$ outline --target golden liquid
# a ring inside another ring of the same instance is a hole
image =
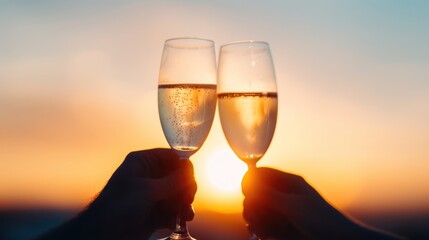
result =
[[[238,157],[249,164],[255,164],[266,152],[271,142],[275,129],[277,118],[277,93],[271,92],[267,93],[226,93],[218,94],[219,108],[219,113],[222,126],[224,133],[229,144]]]
[[[158,104],[160,120],[164,133],[169,144],[174,149],[181,151],[192,151],[194,152],[200,148],[206,139],[211,127],[215,113],[216,107],[216,85],[212,84],[167,84],[158,86]]]

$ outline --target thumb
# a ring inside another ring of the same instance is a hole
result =
[[[277,170],[263,168],[265,169],[255,169],[246,173],[243,179],[242,188],[243,193],[248,202],[253,202],[261,205],[286,215],[288,217],[297,217],[304,206],[305,196],[294,191],[290,191],[291,187],[289,186],[297,176],[281,172]],[[286,189],[285,186],[288,186]]]
[[[181,167],[172,173],[161,178],[152,179],[152,178],[141,178],[142,188],[146,189],[147,199],[153,201],[159,201],[169,199],[176,197],[180,193],[186,191],[191,191],[194,195],[196,191],[196,183],[194,177],[193,171],[193,167],[190,161],[184,161]]]
[[[263,185],[269,186],[276,190],[280,192],[286,193],[297,194],[303,194],[305,195],[314,192],[313,188],[304,180],[301,176],[285,172],[270,168],[257,168],[247,172],[243,178],[242,186],[244,195],[248,191],[252,191],[253,185],[256,183],[260,183]]]

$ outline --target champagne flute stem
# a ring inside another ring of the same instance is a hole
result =
[[[248,171],[255,170],[256,168],[256,162],[251,161],[247,161],[249,162],[245,162],[247,163]]]
[[[184,207],[186,207],[183,203],[180,207],[178,214],[176,216],[176,223],[175,230],[169,237],[162,239],[165,240],[195,240],[195,239],[191,237],[188,231],[186,220],[184,220],[184,212],[186,208]]]
[[[247,162],[248,170],[249,171],[255,170],[256,168],[256,162],[252,162],[254,161],[250,162]],[[262,240],[261,238],[254,233],[250,231],[250,230],[249,228],[250,233],[251,237],[250,235],[250,240]]]
[[[184,203],[181,203],[178,210],[176,217],[176,221],[175,228],[174,232],[167,238],[163,239],[164,240],[195,240],[195,239],[191,237],[188,231],[187,224],[185,216],[187,209],[188,206]],[[189,161],[189,157],[181,155],[179,151],[179,156],[180,160]]]
[[[187,235],[188,234],[187,223],[186,225],[186,220],[184,220],[184,215],[186,207],[184,203],[182,203],[179,207],[178,212],[176,216],[176,222],[175,233],[183,235]],[[186,155],[182,155],[183,153],[184,152],[179,152],[179,159],[182,161],[190,161],[189,158],[190,157]]]
[[[186,221],[186,220],[183,219],[184,209],[184,204],[182,204],[179,209],[179,211],[176,217],[176,222],[175,233],[183,234],[187,234],[188,232]]]

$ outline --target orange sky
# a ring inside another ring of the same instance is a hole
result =
[[[27,6],[11,3],[0,7],[1,26],[7,33],[0,44],[0,96],[0,207],[23,206],[82,207],[99,191],[129,151],[155,147],[167,147],[158,118],[156,89],[162,46],[165,39],[180,36],[195,36],[213,39],[217,47],[227,42],[244,39],[266,40],[270,43],[276,70],[279,89],[279,119],[272,145],[258,165],[272,167],[302,175],[336,206],[342,209],[399,210],[409,211],[425,207],[429,201],[428,175],[429,161],[429,121],[428,50],[429,32],[423,30],[429,19],[415,8],[392,5],[383,11],[369,2],[361,5],[318,6],[295,3],[275,3],[261,6],[254,2],[237,12],[237,4],[224,2],[190,5],[128,2],[121,5],[91,6],[85,9],[79,1],[73,6],[61,3],[50,6]],[[193,157],[199,189],[195,206],[222,211],[241,211],[241,189],[218,190],[213,157],[229,151],[216,115],[212,130],[203,148]],[[231,155],[231,161],[237,161],[238,182],[244,171],[240,162]],[[409,20],[412,15],[421,16],[420,20]],[[259,11],[272,18],[254,15]],[[356,8],[368,15],[360,16]],[[379,35],[378,26],[385,32]],[[406,38],[401,35],[408,30]]]

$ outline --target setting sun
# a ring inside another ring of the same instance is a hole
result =
[[[195,206],[204,208],[219,212],[226,213],[241,212],[243,197],[241,190],[241,182],[244,175],[247,170],[247,165],[237,157],[225,142],[218,143],[218,146],[212,151],[206,152],[201,150],[201,161],[195,161],[195,171],[198,188]]]
[[[236,191],[240,189],[241,185],[241,181],[243,176],[247,169],[246,164],[242,162],[236,157],[232,151],[228,150],[221,150],[208,157],[206,165],[204,171],[211,185],[215,187],[218,191],[227,192]]]

